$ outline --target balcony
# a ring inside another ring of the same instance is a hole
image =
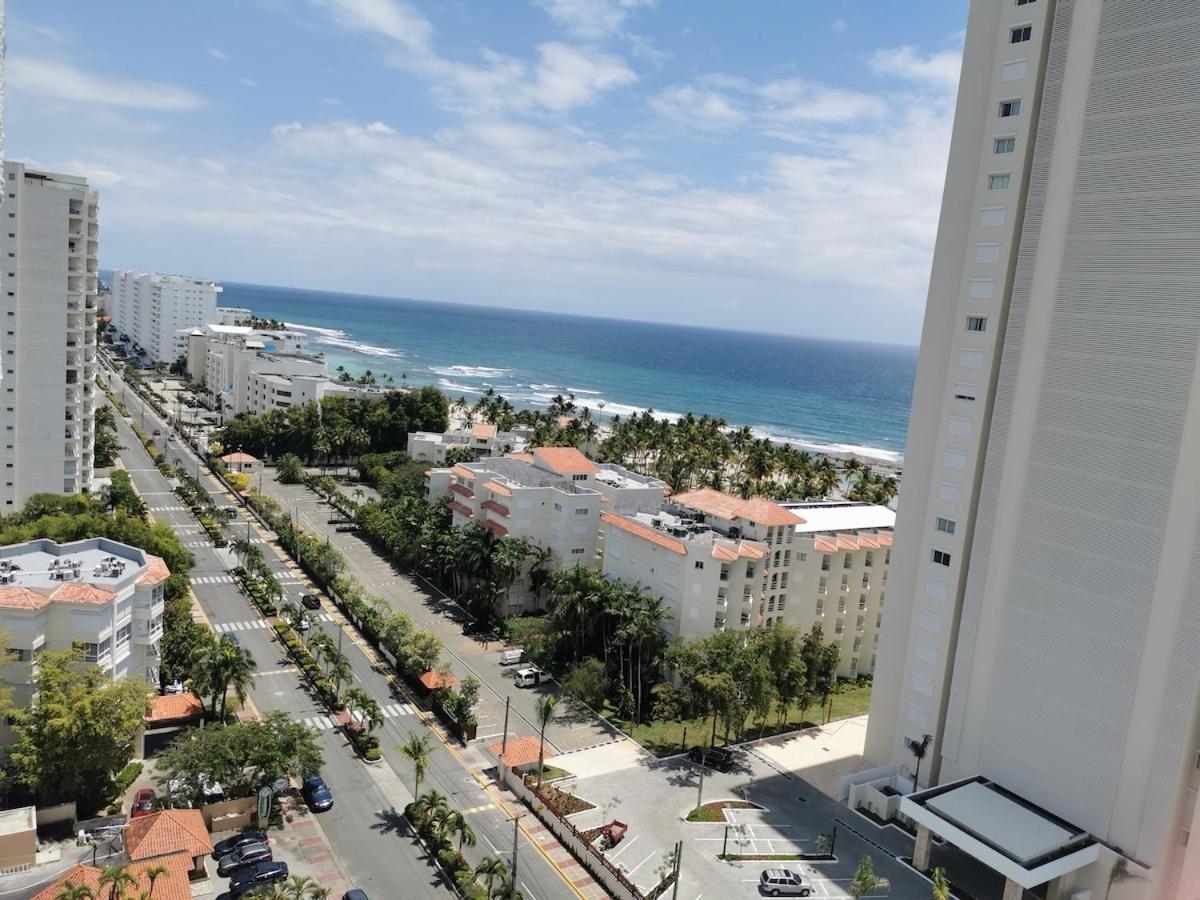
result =
[[[718,598],[715,603],[716,608],[723,611],[727,610],[728,604],[727,600],[723,598]]]
[[[717,614],[714,619],[714,630],[723,631],[726,624],[726,619],[724,615]]]

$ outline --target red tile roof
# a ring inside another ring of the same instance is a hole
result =
[[[598,467],[576,448],[572,447],[544,447],[533,450],[534,463],[559,475],[580,474],[593,474],[599,471]]]
[[[533,460],[533,454],[526,452],[515,452],[507,454],[506,458],[513,459],[532,464]]]
[[[734,561],[738,559],[739,555],[738,551],[730,546],[719,544],[714,544],[711,554],[712,558],[724,561]]]
[[[507,536],[509,532],[505,526],[493,520],[484,518],[479,523],[481,526],[499,537]]]
[[[663,534],[655,529],[619,515],[605,512],[601,516],[601,521],[641,538],[649,542],[681,555],[688,555],[684,544]]]
[[[177,694],[168,694],[154,698],[152,702],[152,711],[146,718],[146,722],[151,724],[172,721],[178,721],[194,718],[203,714],[204,710],[203,704],[196,694],[189,692]]]
[[[763,498],[753,498],[746,500],[709,488],[701,489],[676,495],[672,499],[679,505],[731,521],[740,518],[765,526],[802,524],[804,520],[778,504]]]
[[[221,457],[222,462],[229,463],[240,463],[242,464],[259,462],[258,458],[246,453],[238,451],[227,454]]]
[[[450,491],[466,498],[474,498],[474,492],[469,488],[464,485],[454,482],[449,485]]]
[[[512,491],[508,488],[494,481],[488,481],[483,486],[483,488],[505,497],[512,497]]]
[[[147,586],[155,585],[165,580],[171,574],[167,565],[161,557],[151,554],[146,554],[147,562],[146,571],[138,578],[138,585]]]
[[[187,853],[177,853],[142,862],[136,862],[128,864],[127,871],[138,879],[128,896],[149,896],[152,884],[146,874],[147,870],[161,866],[168,870],[157,876],[153,884],[153,897],[157,900],[191,900],[189,873],[192,867],[192,859]],[[99,884],[102,869],[84,864],[76,864],[63,876],[35,895],[31,900],[53,900],[65,886],[86,885],[96,898],[107,897],[107,890],[102,894]]]
[[[738,551],[740,556],[753,559],[761,559],[770,552],[766,545],[752,541],[743,541],[739,544]]]
[[[497,514],[507,517],[511,514],[509,508],[491,499],[483,501],[480,505],[481,507],[497,513]]]
[[[459,682],[453,675],[447,675],[431,670],[421,674],[418,679],[421,684],[428,690],[435,690],[442,687],[452,687]]]
[[[213,853],[213,847],[202,814],[197,809],[173,809],[156,811],[146,816],[131,820],[124,830],[127,855],[131,860],[139,861],[181,852],[191,857],[196,857]]]
[[[461,465],[456,465],[451,468],[452,473],[467,480],[474,481],[477,473]]]
[[[508,742],[502,757],[501,750],[504,745],[502,741],[489,746],[489,751],[499,760],[513,768],[538,763],[540,742],[538,738],[530,736],[509,738]],[[543,752],[542,759],[547,760],[556,755],[547,745]]]
[[[5,586],[0,588],[0,608],[35,611],[42,608],[50,603],[50,597],[46,594],[21,586]]]
[[[836,539],[818,537],[814,539],[814,549],[824,553],[835,553],[838,549]]]
[[[497,427],[493,424],[480,423],[473,426],[472,431],[472,436],[477,439],[490,439],[494,438],[497,432]]]
[[[117,596],[115,592],[81,582],[67,582],[58,587],[51,595],[50,600],[80,604],[103,605],[109,603]]]
[[[468,518],[473,517],[473,511],[468,507],[461,503],[453,500],[449,505],[449,508]]]

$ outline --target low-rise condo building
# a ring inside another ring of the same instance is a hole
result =
[[[139,677],[156,686],[159,679],[159,642],[163,634],[164,584],[170,573],[162,558],[106,538],[94,538],[61,545],[46,539],[0,548],[0,627],[8,636],[11,660],[0,669],[0,677],[18,706],[28,705],[36,689],[36,658],[43,650],[58,651],[78,647],[83,650],[85,662],[98,665],[114,680],[128,676]],[[11,736],[6,726],[0,725],[0,742]]]
[[[443,465],[447,459],[447,454],[453,451],[471,450],[476,459],[525,451],[528,445],[528,437],[523,434],[499,431],[494,424],[479,423],[467,428],[452,430],[441,433],[431,432],[414,432],[407,435],[407,452],[413,459],[431,462],[435,465]]]
[[[627,497],[620,487],[606,482],[604,492],[599,489],[598,475],[606,473],[638,478],[620,467],[600,467],[573,447],[540,448],[514,457],[494,457],[429,471],[426,476],[427,496],[432,501],[449,495],[454,525],[459,528],[475,522],[498,537],[510,536],[523,538],[550,552],[551,570],[579,564],[594,568],[599,566],[598,546],[600,517],[609,505],[636,510],[640,503],[647,512],[656,511],[662,502],[662,487],[651,493],[636,479]],[[534,602],[526,575],[516,581],[509,593],[509,608],[501,611],[505,615],[520,612]]]
[[[191,329],[217,321],[217,299],[223,288],[211,281],[187,276],[115,270],[112,275],[112,323],[118,334],[118,339],[130,344],[133,352],[149,362],[172,362],[187,350],[187,335]]]

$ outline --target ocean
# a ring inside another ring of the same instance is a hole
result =
[[[310,349],[326,353],[331,371],[341,364],[356,375],[369,368],[376,376],[405,374],[407,384],[435,384],[451,397],[473,400],[492,387],[518,407],[545,407],[554,395],[570,393],[602,420],[652,409],[658,415],[674,418],[686,412],[724,418],[730,425],[750,425],[757,434],[811,449],[853,452],[889,461],[902,459],[917,355],[916,347],[833,341],[790,336],[315,291],[225,282],[221,305],[247,308],[310,334]]]

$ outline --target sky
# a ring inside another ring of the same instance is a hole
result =
[[[967,0],[749,0],[212,0],[184,3],[155,0],[8,0],[6,155],[41,168],[86,176],[100,192],[100,264],[246,282],[915,345],[919,338],[958,77]]]

